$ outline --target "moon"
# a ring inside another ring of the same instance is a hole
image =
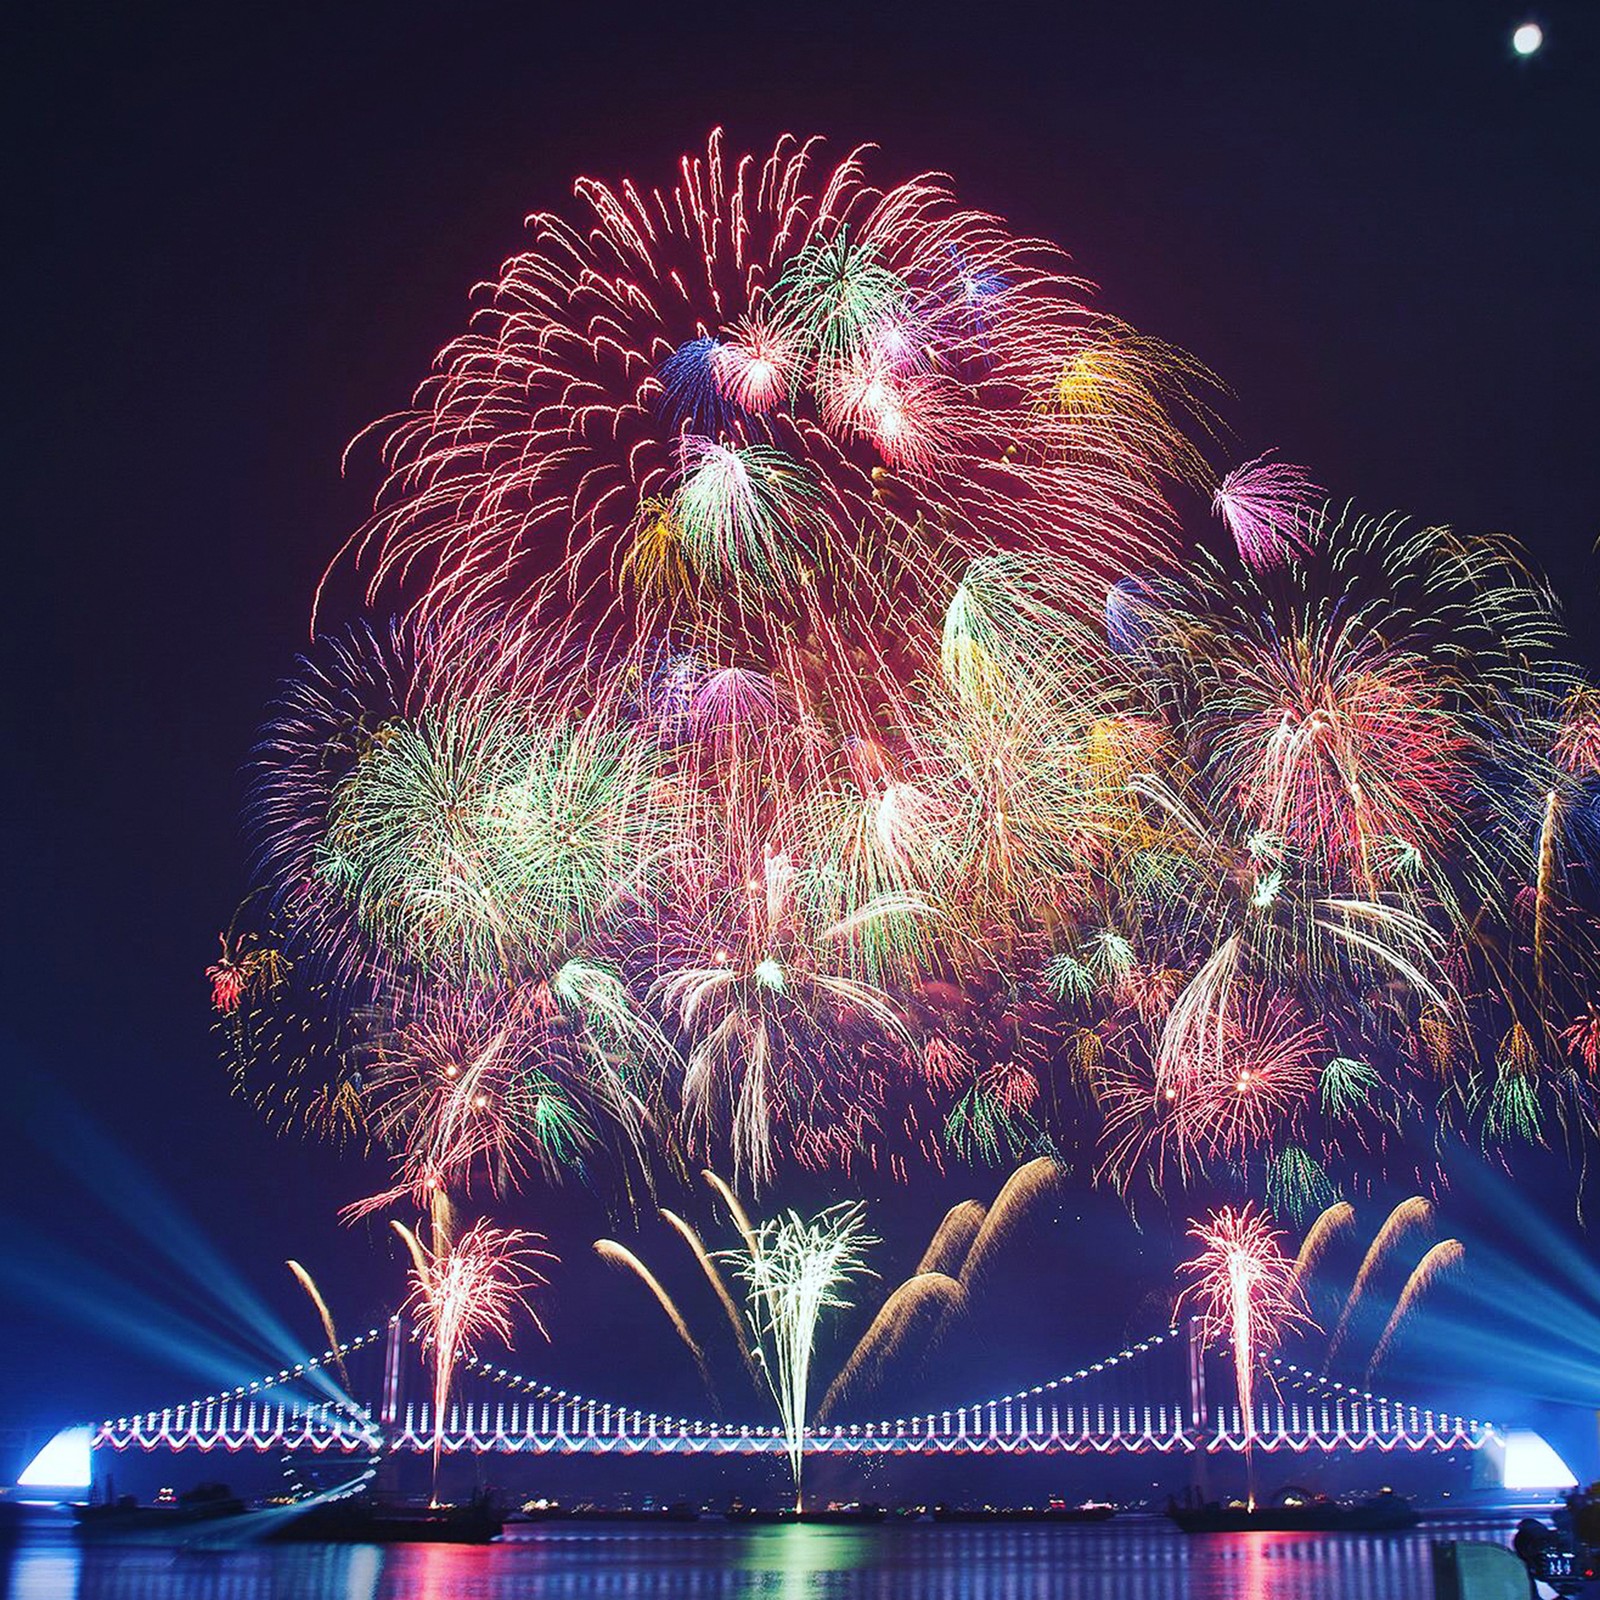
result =
[[[1543,43],[1542,29],[1536,22],[1528,21],[1518,26],[1513,33],[1511,43],[1516,54],[1522,57],[1530,57],[1540,50]]]

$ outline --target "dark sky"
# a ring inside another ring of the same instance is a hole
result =
[[[525,212],[562,204],[575,173],[660,179],[719,122],[735,144],[764,145],[782,129],[884,146],[883,174],[947,169],[967,200],[1066,244],[1110,311],[1191,351],[1229,381],[1240,456],[1273,444],[1366,507],[1517,534],[1555,574],[1590,659],[1600,505],[1597,167],[1600,163],[1600,8],[1581,0],[1541,7],[1547,50],[1522,63],[1508,49],[1518,10],[1489,0],[1284,5],[1137,1],[1039,6],[490,4],[118,5],[57,3],[9,9],[6,31],[8,393],[5,900],[0,1056],[8,1178],[0,1240],[0,1424],[125,1408],[190,1386],[138,1342],[139,1291],[186,1316],[200,1304],[182,1266],[229,1294],[201,1240],[309,1338],[280,1259],[301,1254],[364,1316],[399,1276],[368,1237],[334,1229],[332,1212],[362,1187],[329,1153],[274,1139],[228,1091],[210,1045],[203,971],[242,885],[238,772],[263,703],[305,636],[311,587],[375,484],[369,456],[341,481],[340,450],[366,422],[401,405],[442,341],[463,324],[467,289],[517,246]],[[596,1225],[576,1199],[538,1205],[562,1252],[579,1258]],[[1144,1286],[1128,1280],[1121,1315],[1132,1315]]]

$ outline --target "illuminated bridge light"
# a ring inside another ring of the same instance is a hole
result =
[[[1530,1430],[1512,1430],[1506,1435],[1504,1447],[1503,1484],[1506,1490],[1531,1491],[1536,1490],[1555,1491],[1577,1488],[1578,1482],[1568,1465],[1541,1435]]]
[[[93,1429],[86,1424],[62,1429],[39,1451],[17,1479],[18,1488],[66,1490],[86,1490],[92,1482],[92,1453]]]
[[[1238,1448],[1243,1417],[1215,1410],[1207,1433],[1174,1393],[1169,1403],[1155,1404],[1141,1373],[1133,1375],[1141,1393],[1128,1393],[1128,1366],[1167,1341],[1161,1334],[1084,1369],[957,1411],[814,1429],[807,1448],[817,1453],[928,1450],[940,1453],[1219,1450]],[[479,1378],[542,1399],[542,1409],[490,1403],[466,1396],[451,1410],[447,1452],[525,1450],[556,1454],[619,1447],[630,1453],[691,1450],[723,1455],[770,1448],[783,1430],[672,1418],[586,1399],[480,1360],[462,1366]],[[257,1404],[260,1383],[134,1419],[102,1424],[92,1443],[110,1449],[338,1450],[416,1451],[428,1449],[432,1409],[411,1407],[380,1426],[371,1407],[354,1397],[331,1403]],[[1449,1419],[1323,1378],[1280,1358],[1271,1366],[1300,1392],[1263,1411],[1261,1430],[1277,1447],[1300,1453],[1348,1449],[1475,1450],[1504,1440],[1477,1420]],[[1028,1399],[1078,1384],[1085,1404],[1063,1409],[1027,1405]],[[1300,1402],[1304,1396],[1340,1396],[1331,1411],[1324,1398],[1319,1426],[1316,1409]],[[1226,1351],[1209,1351],[1205,1360],[1226,1362]],[[422,1351],[409,1329],[403,1347]]]

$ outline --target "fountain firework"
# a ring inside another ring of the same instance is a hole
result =
[[[433,1474],[436,1493],[446,1408],[459,1362],[474,1355],[477,1342],[490,1333],[510,1346],[516,1313],[525,1312],[541,1335],[546,1331],[526,1299],[530,1291],[546,1282],[533,1263],[555,1258],[535,1245],[538,1236],[480,1221],[458,1237],[453,1237],[447,1207],[435,1207],[429,1239],[425,1242],[397,1220],[391,1223],[404,1242],[412,1259],[412,1290],[405,1309],[413,1314],[433,1365]]]
[[[1197,1306],[1206,1339],[1226,1339],[1231,1347],[1247,1472],[1253,1459],[1252,1448],[1256,1434],[1254,1384],[1259,1363],[1292,1328],[1311,1324],[1293,1260],[1282,1251],[1280,1234],[1248,1205],[1241,1209],[1225,1207],[1191,1226],[1189,1233],[1203,1248],[1180,1269],[1190,1280],[1178,1303],[1190,1300]]]
[[[729,1254],[746,1289],[748,1314],[757,1342],[757,1353],[781,1418],[795,1489],[795,1510],[802,1510],[802,1477],[807,1428],[810,1371],[820,1317],[825,1310],[850,1307],[840,1291],[865,1272],[864,1251],[877,1241],[864,1232],[864,1208],[857,1203],[832,1206],[808,1221],[792,1212],[755,1230],[754,1248]]]

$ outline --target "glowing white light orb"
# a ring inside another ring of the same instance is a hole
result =
[[[1525,1430],[1513,1430],[1506,1436],[1503,1484],[1507,1490],[1563,1490],[1576,1487],[1578,1482],[1569,1467],[1543,1437],[1536,1432]]]
[[[1528,57],[1536,53],[1543,44],[1542,28],[1537,23],[1529,21],[1518,26],[1512,36],[1512,47],[1519,56]]]
[[[92,1481],[91,1427],[75,1426],[61,1430],[40,1450],[17,1480],[18,1487],[60,1490],[87,1489]]]

